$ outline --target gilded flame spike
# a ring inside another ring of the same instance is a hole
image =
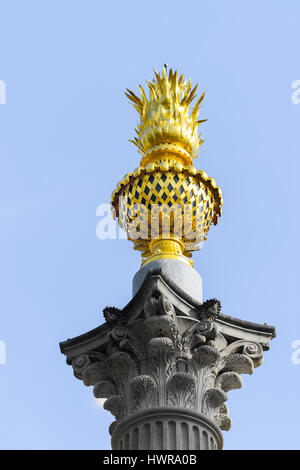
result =
[[[197,121],[199,110],[199,106],[204,97],[204,93],[196,104],[191,114],[189,108],[196,95],[197,85],[191,90],[191,81],[187,84],[182,75],[178,78],[178,74],[176,70],[173,74],[172,67],[167,75],[166,67],[163,68],[162,76],[154,70],[155,77],[151,82],[147,82],[149,89],[149,100],[142,86],[139,86],[142,99],[129,90],[126,95],[140,115],[140,121],[137,132],[137,141],[136,145],[139,151],[143,156],[150,155],[153,148],[163,144],[171,144],[178,149],[179,157],[183,150],[189,157],[191,164],[193,159],[196,158],[200,147],[203,141],[198,133],[198,126],[204,121]]]
[[[193,164],[203,140],[198,132],[198,126],[207,120],[198,120],[201,102],[204,98],[204,92],[195,103],[194,108],[190,110],[191,105],[196,96],[197,85],[192,89],[191,80],[187,81],[170,67],[168,74],[166,65],[160,74],[154,69],[155,78],[151,82],[147,82],[149,90],[149,98],[140,84],[141,99],[128,89],[125,94],[139,114],[140,120],[137,126],[136,135],[131,142],[135,145],[142,156],[140,167],[133,172],[125,175],[124,180],[120,181],[112,196],[113,213],[118,217],[119,225],[127,231],[128,239],[133,241],[135,249],[141,251],[144,265],[154,260],[164,258],[178,259],[192,265],[191,252],[199,249],[199,245],[204,241],[211,224],[216,224],[221,213],[222,203],[222,193],[212,178],[208,177],[205,172],[196,169]]]

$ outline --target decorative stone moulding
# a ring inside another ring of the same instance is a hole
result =
[[[263,361],[263,352],[269,348],[269,342],[275,335],[275,327],[247,322],[222,314],[220,302],[214,299],[201,303],[190,297],[176,285],[159,269],[149,270],[144,281],[131,301],[122,309],[107,306],[104,311],[106,323],[83,335],[61,343],[61,352],[66,355],[67,363],[73,367],[74,375],[88,386],[93,386],[94,397],[106,399],[104,407],[114,415],[115,420],[110,427],[112,449],[133,449],[164,450],[179,449],[188,450],[221,449],[223,444],[222,430],[229,430],[231,426],[227,405],[227,393],[242,386],[241,374],[251,374]]]

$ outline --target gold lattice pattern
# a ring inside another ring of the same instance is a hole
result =
[[[171,212],[167,229],[170,229],[171,237],[177,237],[186,245],[185,250],[187,256],[187,252],[197,249],[198,244],[203,241],[212,223],[217,223],[218,217],[221,213],[222,197],[221,192],[213,180],[201,171],[197,171],[194,167],[184,168],[178,163],[167,165],[163,163],[155,165],[149,165],[145,168],[139,168],[132,174],[125,175],[124,182],[119,183],[117,191],[113,193],[112,203],[115,208],[119,221],[120,226],[126,229],[128,236],[135,244],[135,249],[148,253],[148,245],[146,241],[155,238],[165,238],[163,218],[167,219],[164,210],[169,208]],[[137,232],[136,217],[146,227],[146,232],[141,229],[139,239],[134,238],[133,234]],[[180,172],[178,172],[178,165],[180,165]],[[195,241],[195,231],[197,235]]]

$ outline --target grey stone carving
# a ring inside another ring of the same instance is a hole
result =
[[[263,351],[268,349],[270,340],[276,335],[273,327],[246,322],[220,314],[221,305],[218,300],[212,299],[201,304],[180,292],[176,292],[176,286],[159,271],[149,273],[133,299],[123,310],[107,307],[104,312],[107,323],[77,338],[61,343],[61,350],[67,357],[68,364],[72,364],[75,376],[88,386],[92,386],[95,398],[105,398],[104,408],[110,411],[116,419],[110,427],[113,449],[217,449],[222,447],[222,436],[220,430],[230,430],[231,424],[226,404],[228,391],[242,387],[241,374],[252,374],[255,367],[263,362]],[[156,439],[157,433],[161,435],[161,439]]]

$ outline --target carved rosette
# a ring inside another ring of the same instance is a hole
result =
[[[252,374],[254,368],[263,362],[263,347],[258,343],[239,340],[230,343],[218,330],[215,320],[217,315],[212,306],[218,302],[213,299],[205,304],[199,310],[198,319],[189,318],[189,328],[180,326],[174,307],[165,295],[155,291],[146,301],[140,316],[136,320],[125,322],[121,310],[118,318],[114,312],[109,337],[103,352],[93,351],[74,357],[72,364],[75,376],[83,381],[85,385],[94,387],[94,397],[105,398],[104,408],[112,413],[116,421],[109,427],[112,435],[119,424],[150,409],[180,409],[202,415],[219,429],[230,430],[231,424],[226,404],[228,391],[240,388],[242,384],[241,374]]]

